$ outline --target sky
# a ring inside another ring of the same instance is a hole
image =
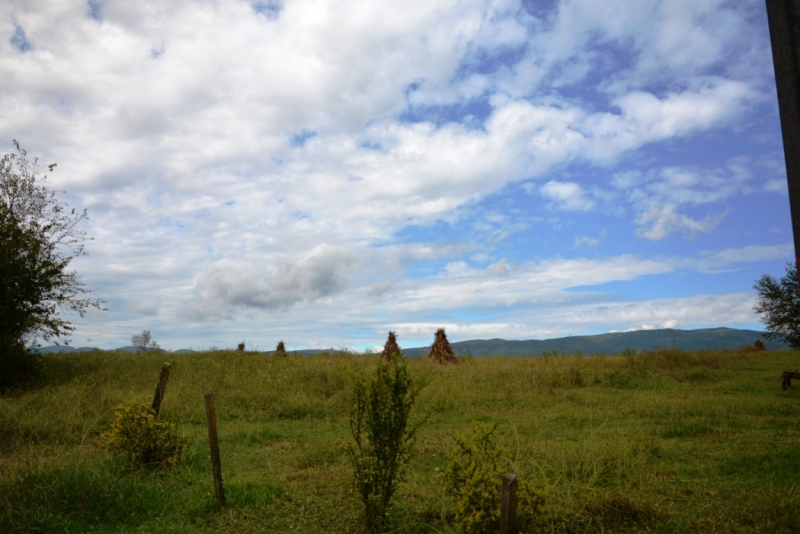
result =
[[[781,276],[793,253],[787,186],[764,0],[380,0],[172,0],[168,2],[13,0],[0,4],[0,153],[13,152],[13,139],[42,163],[59,164],[46,180],[70,206],[89,209],[87,254],[70,264],[108,309],[68,318],[75,327],[71,345],[111,348],[130,344],[130,337],[147,328],[164,349],[234,347],[243,340],[249,349],[272,350],[280,339],[289,349],[326,348],[375,349],[395,330],[402,348],[431,344],[436,327],[444,327],[450,339],[538,339],[657,328],[764,328],[754,311],[754,282],[765,273]]]

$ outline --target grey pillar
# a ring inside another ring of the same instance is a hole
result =
[[[766,0],[769,27],[777,90],[789,194],[796,264],[800,264],[800,182],[800,0]],[[800,284],[798,284],[798,294],[800,294]]]

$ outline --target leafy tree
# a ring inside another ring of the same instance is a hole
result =
[[[141,334],[134,335],[131,339],[132,344],[140,351],[150,351],[159,350],[160,348],[157,342],[152,339],[151,331],[147,330],[143,330]]]
[[[767,330],[764,336],[768,339],[783,339],[794,349],[800,349],[800,297],[798,293],[797,266],[793,263],[787,263],[785,276],[778,280],[769,275],[764,275],[755,283],[754,288],[758,292],[757,303],[753,310],[761,315]]]
[[[58,201],[56,192],[45,187],[46,176],[41,177],[37,158],[30,162],[25,151],[14,141],[18,153],[4,155],[0,161],[0,366],[5,371],[20,358],[26,359],[28,347],[36,347],[38,339],[48,340],[65,337],[75,329],[59,312],[73,312],[83,317],[89,308],[102,309],[102,301],[85,296],[90,292],[84,285],[75,271],[69,271],[68,266],[72,259],[86,254],[83,243],[88,240],[86,233],[77,229],[78,223],[87,218],[86,210],[79,212]],[[46,166],[51,173],[56,164]],[[6,377],[0,375],[0,383]]]

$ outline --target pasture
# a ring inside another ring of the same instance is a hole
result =
[[[111,353],[52,354],[44,356],[44,374],[38,386],[0,396],[0,532],[209,532],[363,532],[363,511],[351,482],[352,472],[342,446],[351,439],[348,423],[349,393],[356,372],[370,373],[377,359],[371,355],[321,355],[310,357],[219,351],[180,355]],[[643,353],[593,356],[547,354],[528,358],[462,358],[458,365],[439,366],[420,358],[409,359],[409,370],[420,392],[411,419],[422,423],[405,479],[393,501],[392,522],[398,533],[452,532],[452,505],[443,494],[440,476],[455,435],[469,433],[473,421],[498,424],[498,437],[519,477],[548,488],[554,529],[561,532],[800,532],[800,388],[783,392],[780,386],[781,371],[800,368],[800,352],[705,351],[697,353],[666,349]],[[164,360],[173,364],[161,413],[190,441],[184,459],[174,468],[163,472],[131,469],[97,445],[100,434],[111,425],[115,406],[133,399],[149,404]],[[214,392],[227,505],[222,508],[215,503],[203,396]]]

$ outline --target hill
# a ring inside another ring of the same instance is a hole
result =
[[[539,354],[555,351],[573,353],[577,350],[586,355],[601,354],[615,354],[627,349],[641,351],[674,347],[689,351],[695,351],[703,349],[737,349],[745,345],[752,346],[757,339],[763,339],[764,332],[720,327],[716,328],[691,330],[663,329],[613,333],[587,336],[574,336],[543,340],[522,340],[516,341],[500,339],[476,340],[457,342],[451,344],[457,355],[491,356],[498,355],[518,356]],[[403,349],[404,355],[411,357],[428,354],[429,347]],[[768,350],[784,349],[787,345],[780,341],[765,341]]]

